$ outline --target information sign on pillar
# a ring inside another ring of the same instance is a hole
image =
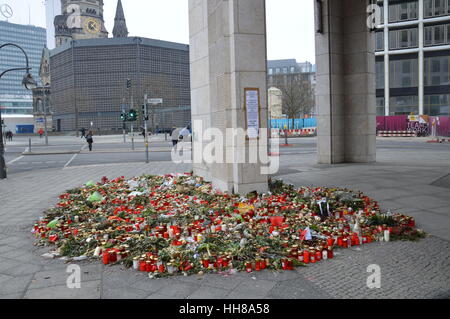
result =
[[[247,135],[249,139],[258,139],[260,132],[260,111],[261,107],[260,100],[260,92],[258,88],[245,88],[244,93],[245,91],[245,104],[244,108],[245,108]]]

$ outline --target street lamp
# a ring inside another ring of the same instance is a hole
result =
[[[8,43],[0,45],[0,49],[1,49],[7,46],[17,47],[24,55],[26,59],[26,67],[22,68],[16,68],[10,69],[3,71],[0,75],[0,80],[7,72],[18,71],[27,71],[22,81],[22,85],[28,90],[31,90],[37,87],[37,83],[33,78],[30,72],[31,68],[29,66],[29,60],[27,55],[23,48],[15,44],[11,43]],[[0,179],[3,179],[7,178],[6,167],[4,156],[4,152],[5,152],[4,148],[3,139],[3,129],[0,124]],[[1,111],[0,112],[0,123],[2,122]]]

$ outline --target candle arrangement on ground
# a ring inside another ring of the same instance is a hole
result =
[[[149,273],[150,277],[199,274],[213,272],[260,271],[265,269],[280,270],[292,270],[296,267],[333,259],[335,250],[368,244],[378,241],[405,240],[416,240],[426,235],[416,228],[414,219],[407,216],[381,212],[378,203],[360,193],[338,188],[295,188],[280,181],[271,182],[271,192],[264,194],[251,193],[244,197],[217,192],[201,178],[186,173],[177,175],[143,176],[127,180],[123,177],[111,181],[104,177],[100,183],[89,182],[82,187],[68,191],[60,196],[58,204],[47,211],[40,221],[35,224],[33,231],[37,239],[36,245],[51,245],[55,247],[50,256],[76,259],[100,259],[105,265],[122,264],[135,270]]]

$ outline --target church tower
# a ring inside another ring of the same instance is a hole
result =
[[[72,40],[99,38],[106,38],[109,36],[104,24],[103,13],[104,0],[92,0],[88,1],[78,0],[61,0],[62,14],[54,18],[56,45],[57,47]]]
[[[118,0],[117,8],[116,11],[115,22],[113,30],[113,37],[116,38],[123,38],[128,37],[128,31],[125,17],[121,0]]]

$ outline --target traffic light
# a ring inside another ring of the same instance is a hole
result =
[[[126,122],[127,120],[127,114],[125,113],[121,113],[120,119],[122,120],[120,121]]]
[[[129,121],[132,122],[137,121],[137,112],[133,109],[132,108],[129,112],[128,117]]]
[[[145,121],[148,121],[149,117],[148,113],[147,112],[147,108],[145,104],[143,104],[142,107],[142,116]]]
[[[126,83],[127,89],[131,89],[132,85],[132,83],[130,79],[127,79]]]

